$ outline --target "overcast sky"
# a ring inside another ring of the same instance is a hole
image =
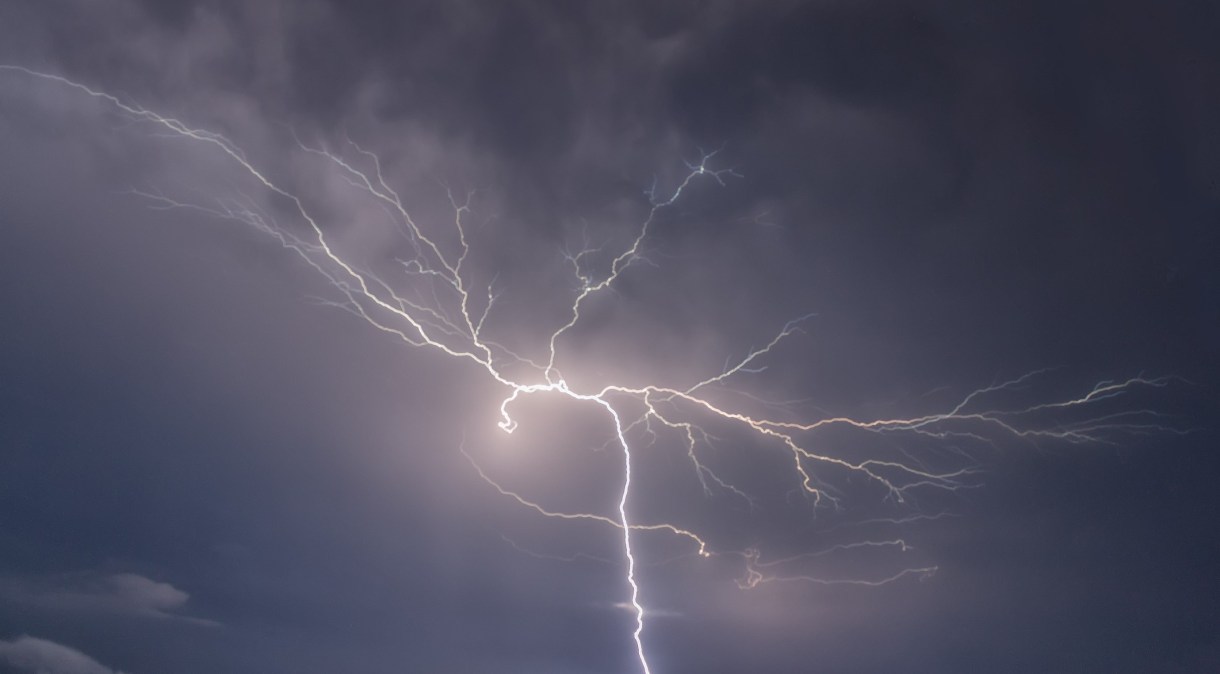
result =
[[[697,452],[732,489],[695,470],[676,430],[633,428],[631,515],[640,523],[665,521],[700,532],[715,554],[703,559],[682,536],[634,532],[645,653],[655,674],[810,672],[1212,672],[1220,670],[1220,556],[1216,386],[1220,381],[1220,54],[1220,11],[1198,2],[398,2],[56,1],[0,4],[0,64],[62,77],[231,140],[241,161],[206,140],[190,140],[64,83],[0,67],[0,672],[60,674],[388,672],[639,673],[622,532],[604,523],[548,519],[495,489],[479,473],[547,508],[617,518],[624,462],[602,407],[547,394],[521,401],[511,437],[496,428],[506,388],[475,362],[408,344],[362,319],[309,261],[249,224],[255,215],[296,237],[312,235],[300,212],[244,170],[243,160],[301,201],[342,256],[424,306],[456,306],[404,261],[416,250],[394,214],[314,148],[328,150],[367,173],[376,152],[387,184],[443,251],[456,252],[454,195],[472,248],[465,268],[478,318],[493,291],[485,326],[507,373],[536,384],[545,373],[507,355],[546,361],[548,337],[567,320],[580,285],[569,257],[589,245],[581,269],[597,278],[709,151],[708,169],[654,216],[636,258],[558,340],[557,366],[577,390],[653,384],[685,390],[769,342],[792,319],[808,317],[771,352],[701,395],[737,411],[789,421],[907,418],[949,412],[973,390],[1047,370],[969,409],[1017,409],[1081,397],[1100,381],[1171,377],[1093,406],[1015,417],[1017,426],[1051,431],[1035,439],[962,423],[947,437],[834,429],[800,437],[814,451],[851,462],[876,457],[936,471],[969,468],[958,489],[913,487],[901,503],[864,476],[818,464],[817,481],[842,507],[813,503],[782,444],[674,406],[672,418],[705,424]],[[770,574],[881,585],[778,580],[742,590],[754,549]],[[1079,443],[1050,437],[1102,417],[1111,425]],[[247,207],[245,222],[216,216],[224,208]],[[613,398],[628,418],[640,402]]]

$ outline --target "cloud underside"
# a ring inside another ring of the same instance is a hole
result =
[[[10,641],[0,640],[0,662],[14,668],[19,672],[35,674],[123,674],[118,671],[105,666],[76,649],[52,641],[24,635]]]

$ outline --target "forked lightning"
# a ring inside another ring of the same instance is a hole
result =
[[[1097,384],[1079,396],[1024,405],[991,403],[1037,377],[1035,372],[976,390],[943,412],[902,418],[862,419],[833,416],[802,421],[771,418],[708,393],[778,357],[776,346],[799,330],[808,317],[792,321],[743,357],[690,379],[694,383],[633,385],[608,380],[588,389],[570,385],[560,370],[565,339],[594,297],[604,294],[640,260],[659,215],[683,199],[692,185],[704,181],[721,184],[736,174],[729,168],[715,168],[717,152],[703,152],[671,189],[650,188],[645,212],[617,252],[591,246],[563,255],[576,281],[565,316],[531,354],[509,348],[489,334],[498,296],[491,284],[474,286],[470,257],[472,239],[465,220],[471,213],[471,199],[448,194],[454,218],[438,227],[417,222],[398,192],[388,183],[377,155],[353,143],[342,153],[297,142],[297,150],[307,153],[392,217],[405,241],[399,276],[389,278],[364,269],[337,250],[317,209],[229,139],[64,77],[1,64],[0,74],[64,87],[99,101],[132,120],[163,134],[194,142],[226,157],[233,171],[285,206],[299,223],[285,227],[250,198],[231,191],[194,202],[148,189],[134,191],[155,208],[199,210],[255,228],[295,253],[335,288],[337,305],[410,346],[428,348],[478,368],[505,390],[497,426],[510,434],[518,427],[513,406],[527,396],[561,395],[603,413],[622,456],[621,488],[609,514],[557,511],[499,483],[462,448],[477,474],[499,493],[544,517],[595,523],[620,529],[629,604],[634,614],[633,643],[641,671],[651,673],[644,636],[649,614],[640,595],[637,533],[660,532],[687,541],[698,557],[735,556],[743,562],[742,589],[777,581],[878,585],[933,573],[936,567],[905,568],[881,578],[825,578],[808,571],[807,563],[820,557],[870,549],[908,550],[904,539],[864,540],[770,560],[759,549],[718,550],[704,533],[678,523],[650,521],[632,511],[633,438],[673,433],[706,493],[722,490],[755,506],[754,497],[700,460],[700,449],[710,443],[712,425],[737,429],[757,441],[756,451],[784,451],[791,462],[790,485],[808,499],[811,508],[843,508],[843,475],[875,486],[884,498],[903,503],[916,490],[954,490],[974,484],[975,464],[966,457],[948,470],[914,458],[853,458],[811,449],[813,435],[831,427],[944,442],[996,442],[1006,437],[1081,443],[1106,442],[1118,434],[1174,431],[1148,409],[1118,409],[1103,403],[1138,389],[1165,387],[1170,379],[1141,376]],[[906,518],[938,519],[940,514]]]

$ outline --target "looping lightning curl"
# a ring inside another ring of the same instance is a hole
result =
[[[498,483],[462,449],[481,478],[503,495],[547,518],[590,521],[620,529],[630,606],[636,622],[632,635],[640,669],[651,674],[643,638],[648,613],[641,602],[633,533],[655,531],[687,539],[699,556],[728,555],[742,559],[746,574],[737,582],[743,589],[777,581],[878,585],[934,573],[935,567],[906,568],[884,578],[824,578],[800,569],[811,559],[861,549],[908,550],[903,539],[867,540],[767,561],[758,549],[715,550],[705,535],[677,523],[644,521],[631,515],[633,433],[652,437],[669,430],[683,443],[693,471],[707,494],[716,486],[755,506],[754,498],[700,461],[698,449],[714,442],[708,424],[734,427],[791,457],[792,487],[808,498],[813,508],[842,508],[842,497],[828,481],[844,473],[881,488],[886,497],[902,503],[914,490],[954,490],[973,485],[974,463],[967,461],[947,470],[913,459],[868,458],[854,460],[811,450],[812,435],[837,426],[880,435],[902,434],[934,440],[993,443],[1004,437],[1084,443],[1104,442],[1118,433],[1172,432],[1149,410],[1106,411],[1098,404],[1141,387],[1165,387],[1169,379],[1141,377],[1097,384],[1081,396],[1023,406],[987,405],[986,401],[1030,383],[1037,372],[975,390],[946,411],[907,418],[865,419],[830,417],[806,421],[777,420],[722,403],[706,392],[740,374],[758,372],[779,343],[800,330],[808,315],[787,323],[761,347],[690,384],[629,386],[612,382],[588,390],[572,387],[557,366],[566,334],[580,322],[586,303],[609,289],[638,261],[658,215],[678,202],[695,182],[709,181],[723,185],[736,172],[712,166],[718,151],[703,152],[673,189],[649,188],[647,214],[634,226],[629,243],[616,252],[588,246],[563,255],[577,283],[565,320],[546,337],[541,353],[522,355],[486,334],[498,295],[491,285],[474,287],[469,262],[471,243],[465,220],[471,211],[471,195],[447,194],[453,215],[448,234],[416,222],[398,192],[388,184],[377,155],[351,142],[347,156],[297,141],[298,149],[315,157],[360,194],[389,213],[405,237],[408,255],[399,259],[402,277],[394,282],[359,267],[337,250],[304,199],[274,180],[232,140],[60,76],[2,64],[0,72],[19,74],[70,88],[164,134],[195,142],[227,157],[233,167],[269,195],[286,203],[305,233],[299,235],[242,195],[221,195],[202,202],[183,201],[157,191],[134,191],[155,208],[196,210],[252,227],[291,250],[332,285],[340,299],[333,303],[408,345],[430,349],[472,364],[505,389],[498,426],[509,434],[518,427],[511,408],[528,395],[559,395],[603,411],[622,456],[622,484],[613,515],[554,511]],[[595,259],[610,260],[599,272]]]

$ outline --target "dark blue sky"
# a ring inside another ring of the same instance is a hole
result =
[[[906,418],[949,411],[971,391],[1048,367],[1030,383],[986,400],[1010,410],[1083,396],[1097,381],[1173,376],[1167,387],[1138,386],[1098,406],[1017,417],[1017,424],[1057,433],[1106,415],[1154,409],[1156,429],[1113,428],[1134,418],[1109,416],[1097,442],[831,431],[801,439],[826,456],[897,458],[910,465],[975,469],[958,491],[917,488],[899,505],[857,474],[818,473],[845,508],[813,508],[782,449],[712,419],[702,457],[757,501],[753,507],[724,487],[704,496],[678,437],[637,432],[631,513],[699,530],[717,554],[703,560],[680,538],[636,532],[646,649],[654,674],[809,672],[1212,672],[1220,670],[1220,559],[1216,384],[1220,382],[1220,93],[1219,12],[1203,3],[963,2],[405,2],[401,3],[61,1],[0,6],[0,63],[62,76],[231,139],[260,170],[300,194],[347,259],[418,291],[395,258],[411,252],[388,214],[294,140],[360,157],[347,140],[374,151],[415,219],[451,246],[453,211],[443,186],[478,189],[468,214],[471,282],[500,293],[487,325],[504,347],[536,359],[576,289],[568,253],[584,244],[624,247],[650,209],[644,191],[674,189],[703,148],[738,175],[699,180],[654,222],[642,253],[563,339],[561,367],[576,387],[650,383],[687,387],[770,340],[791,318],[816,313],[759,364],[708,394],[712,400],[789,420]],[[195,205],[251,205],[285,231],[307,235],[300,218],[214,147],[175,136],[60,83],[0,68],[0,619],[0,672],[63,674],[398,672],[563,674],[637,672],[620,531],[605,525],[547,520],[483,482],[463,450],[505,486],[552,508],[614,514],[623,468],[599,409],[546,397],[521,402],[519,433],[506,437],[495,428],[504,391],[478,366],[402,342],[335,306],[344,297],[292,251],[246,225],[192,209],[159,209],[153,193]],[[740,590],[750,547],[763,562],[842,545],[900,539],[911,547],[853,548],[781,567],[787,575],[874,581],[905,569],[937,567],[878,587],[783,581]]]

